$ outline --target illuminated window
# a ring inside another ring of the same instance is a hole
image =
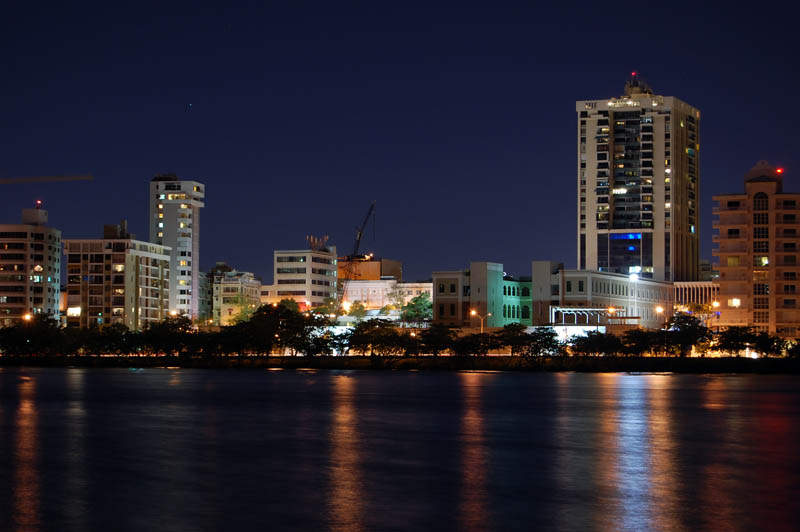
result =
[[[158,204],[158,209],[163,209],[164,205],[162,204]]]
[[[164,227],[164,223],[163,222],[159,222],[158,225],[159,228],[163,228]]]
[[[159,237],[163,237],[163,232],[158,232],[157,235]]]
[[[158,218],[163,219],[164,216],[163,213],[159,213],[158,216]]]

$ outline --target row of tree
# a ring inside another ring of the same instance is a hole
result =
[[[508,350],[516,356],[549,356],[570,354],[639,356],[649,354],[687,355],[693,350],[702,354],[712,348],[735,355],[750,350],[769,356],[800,356],[800,344],[789,345],[782,339],[744,327],[731,327],[715,335],[692,315],[678,313],[659,331],[633,329],[620,336],[599,332],[592,332],[569,343],[560,343],[552,327],[528,328],[520,324],[510,324],[492,333],[458,335],[456,329],[436,324],[420,329],[399,328],[392,322],[380,319],[364,320],[344,332],[330,326],[332,321],[323,314],[299,311],[295,303],[287,300],[275,306],[265,305],[255,310],[247,319],[216,331],[199,331],[187,318],[175,317],[153,324],[143,331],[130,331],[118,324],[89,329],[61,328],[54,322],[40,319],[0,330],[0,353],[7,355],[68,355],[85,354],[223,356],[267,355],[274,353],[313,356],[327,354],[367,354],[375,356],[430,354],[485,355],[491,351]]]

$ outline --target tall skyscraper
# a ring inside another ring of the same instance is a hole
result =
[[[192,317],[198,316],[200,283],[199,267],[200,209],[204,206],[205,186],[197,181],[181,180],[174,174],[158,174],[150,181],[150,242],[170,247],[172,251],[170,264],[169,311]]]
[[[656,95],[634,72],[625,85],[623,97],[575,102],[578,115],[578,268],[629,274],[660,281],[695,281],[699,274],[699,137],[700,111],[676,98]]]

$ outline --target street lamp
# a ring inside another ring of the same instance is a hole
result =
[[[712,302],[712,308],[714,309],[714,313],[716,317],[716,332],[719,332],[719,328],[720,314],[719,312],[720,302],[716,300]]]
[[[663,338],[663,345],[664,353],[666,354],[667,335],[667,331],[666,322],[663,327],[664,331]],[[660,320],[660,318],[664,311],[663,307],[659,305],[655,309],[656,312]]]
[[[22,317],[24,321],[28,322],[32,320],[32,315],[29,313],[27,313],[22,316]]]
[[[484,319],[489,317],[492,316],[492,313],[487,313],[486,315],[482,316],[474,309],[470,310],[470,315],[479,317],[480,321],[480,333],[483,334],[484,330]]]

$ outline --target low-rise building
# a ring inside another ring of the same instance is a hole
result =
[[[224,326],[232,324],[239,313],[247,309],[253,310],[261,305],[260,298],[261,281],[252,273],[231,269],[227,271],[220,271],[212,274],[212,291],[213,295],[212,310],[212,316],[213,324]]]
[[[480,327],[482,323],[485,328],[502,327],[511,323],[531,324],[531,279],[517,279],[505,273],[502,264],[490,262],[472,262],[468,270],[442,271],[434,272],[432,282],[434,323],[463,327]]]
[[[403,283],[393,279],[385,279],[381,280],[351,280],[346,283],[344,288],[343,303],[350,303],[361,302],[367,310],[381,309],[389,305],[401,307],[414,298],[426,292],[432,298],[432,282],[425,282]]]
[[[137,240],[127,232],[127,225],[124,220],[120,225],[104,226],[103,239],[69,239],[64,241],[67,260],[67,325],[85,327],[116,323],[123,324],[134,330],[141,330],[151,323],[160,321],[169,316],[169,274],[171,249],[166,246]]]
[[[338,277],[340,282],[344,280],[370,280],[374,281],[391,278],[397,281],[402,281],[402,262],[395,260],[377,257],[372,254],[368,254],[355,257],[347,256],[338,258]]]
[[[639,278],[635,273],[629,275],[600,271],[564,269],[563,264],[550,261],[532,261],[532,302],[535,324],[542,325],[572,320],[579,325],[582,318],[585,324],[604,323],[611,325],[624,325],[655,329],[662,327],[673,307],[672,283]],[[595,309],[589,314],[585,309]],[[554,314],[553,308],[559,309]]]
[[[22,210],[22,224],[0,224],[0,327],[13,325],[36,315],[45,315],[58,320],[60,315],[61,239],[61,231],[47,226],[48,220],[47,210],[42,209],[41,201],[37,201],[35,208]]]

